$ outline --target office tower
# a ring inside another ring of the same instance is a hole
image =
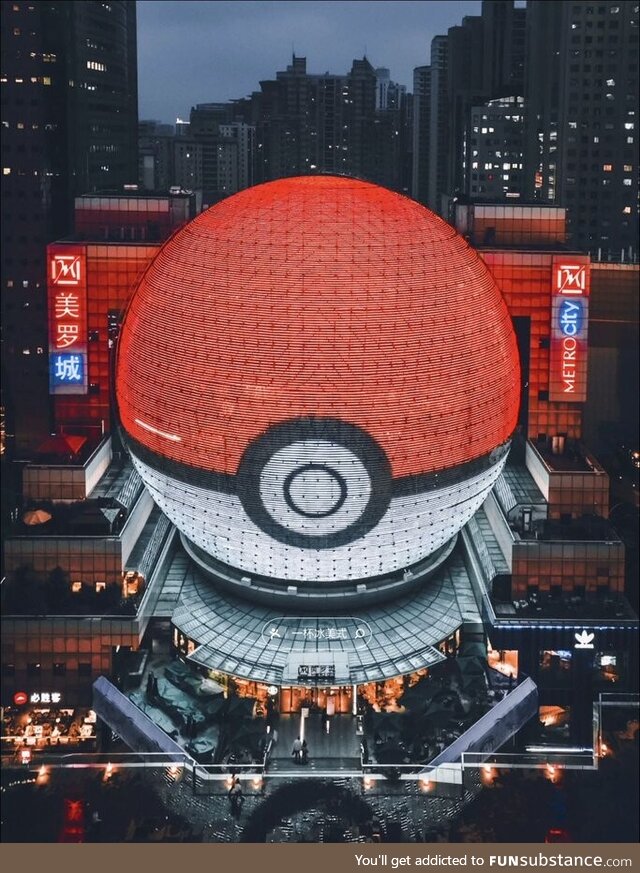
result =
[[[15,452],[28,454],[50,431],[51,413],[48,392],[46,276],[45,265],[46,243],[67,233],[72,226],[74,196],[106,188],[114,189],[137,181],[137,92],[135,3],[128,0],[109,2],[2,3],[2,91],[3,157],[2,198],[3,206],[1,270],[4,374],[3,403],[7,411],[7,434],[15,434]]]
[[[526,149],[527,197],[567,206],[569,239],[574,246],[597,257],[624,260],[637,256],[638,212],[636,196],[638,183],[637,141],[638,115],[638,4],[632,0],[622,0],[617,4],[571,3],[543,3],[533,0],[529,10],[526,85],[527,118]]]

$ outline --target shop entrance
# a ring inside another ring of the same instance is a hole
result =
[[[348,714],[352,713],[353,695],[353,688],[349,686],[323,687],[281,687],[280,692],[280,714],[292,714],[299,713],[304,707],[311,712],[324,712],[328,715]]]

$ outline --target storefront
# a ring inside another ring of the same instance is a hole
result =
[[[538,688],[542,725],[548,728],[559,729],[574,741],[588,744],[591,739],[593,702],[601,692],[625,692],[633,690],[637,681],[638,645],[637,625],[632,621],[621,620],[618,625],[612,624],[605,626],[590,621],[581,626],[555,625],[543,622],[517,623],[497,622],[490,630],[491,644],[488,663],[503,672],[515,670],[520,677],[531,676]]]
[[[43,706],[34,704],[33,698],[37,696],[39,703],[40,693],[29,695],[20,691],[14,695],[14,705],[2,709],[2,753],[19,752],[24,749],[32,751],[72,751],[91,752],[97,749],[97,719],[94,711],[82,708],[74,709],[62,706],[58,703]]]
[[[268,684],[243,678],[195,664],[190,658],[197,648],[196,643],[174,627],[172,637],[174,653],[188,663],[204,677],[218,683],[224,690],[225,697],[237,696],[256,700],[256,715],[264,715],[273,710],[283,714],[297,714],[303,709],[314,711],[323,711],[330,715],[348,714],[354,715],[368,707],[377,712],[391,712],[404,710],[400,700],[405,691],[428,675],[429,671],[426,667],[404,675],[400,675],[381,681],[374,681],[362,684],[348,684],[336,681],[331,677],[315,676],[300,680],[300,684]],[[458,630],[439,644],[438,648],[444,656],[454,657],[460,644],[460,632]]]

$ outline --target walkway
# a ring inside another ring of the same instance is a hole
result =
[[[350,715],[336,715],[331,718],[328,733],[326,731],[324,713],[312,713],[305,721],[305,736],[309,750],[309,762],[304,769],[311,772],[322,772],[339,770],[351,771],[360,770],[360,750],[359,739],[355,732],[355,718]],[[295,763],[291,753],[294,740],[300,733],[300,715],[282,715],[277,726],[278,734],[278,742],[272,754],[268,770],[272,773],[287,771],[300,771],[303,767]]]

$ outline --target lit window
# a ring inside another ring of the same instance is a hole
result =
[[[611,172],[613,168],[611,164],[604,164],[603,167],[603,171],[606,172]]]
[[[44,85],[49,86],[51,83],[51,78],[46,76],[44,77],[43,77],[42,81]]]
[[[3,167],[3,175],[9,175],[11,172],[11,168],[5,167]]]
[[[615,80],[611,78],[612,79],[607,79],[606,82],[607,86],[611,87],[615,86]]]
[[[625,206],[622,211],[623,211],[623,214],[631,214],[631,207],[629,206]]]
[[[624,171],[627,172],[632,172],[633,168],[633,166],[628,164],[625,164],[624,167]]]
[[[623,180],[623,184],[626,186],[631,186],[632,184],[632,179],[630,178],[624,178]]]
[[[634,128],[634,123],[632,122],[627,122],[624,124],[624,128],[627,130],[633,130]]]

